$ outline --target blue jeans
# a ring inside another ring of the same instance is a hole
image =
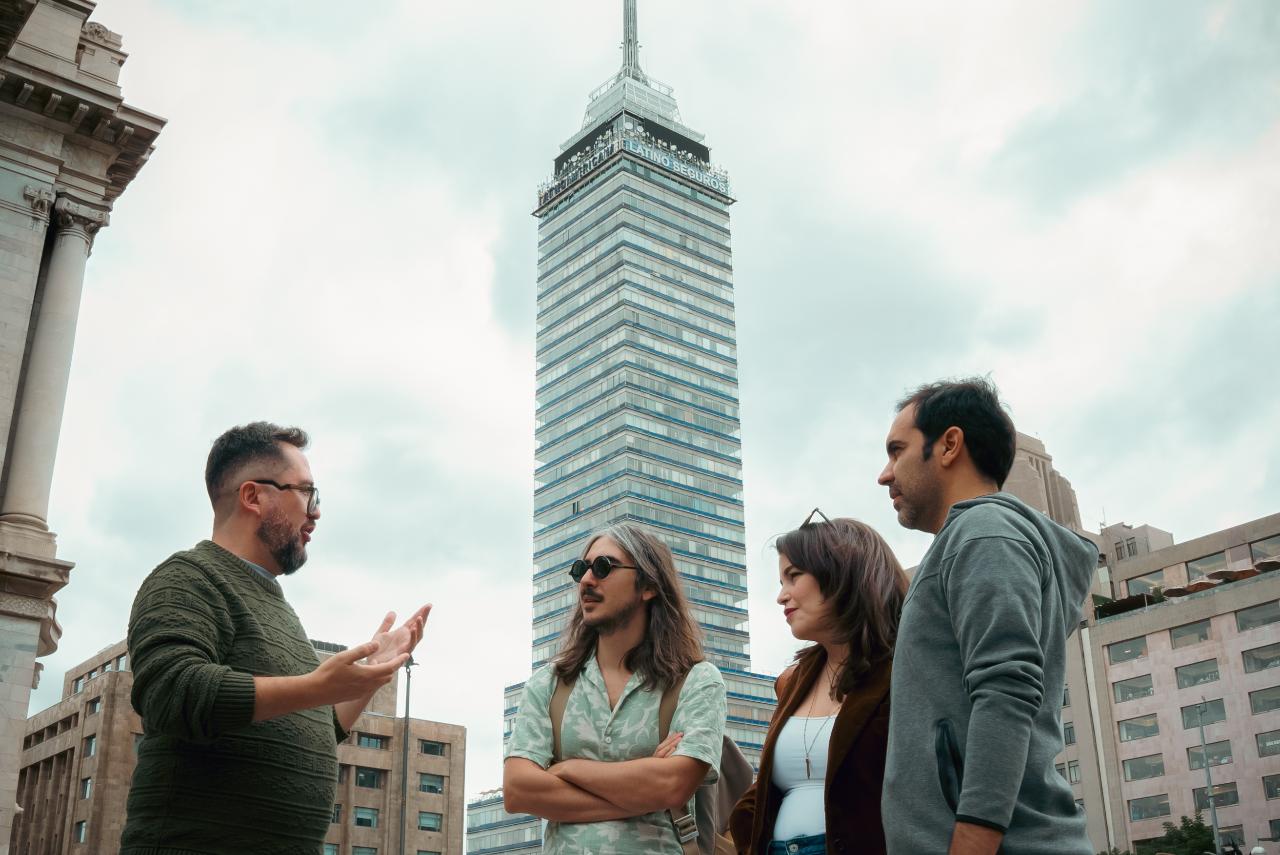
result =
[[[768,850],[768,855],[826,855],[825,834],[805,836],[792,838],[786,841],[771,841]]]

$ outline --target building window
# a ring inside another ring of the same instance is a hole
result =
[[[1280,622],[1280,601],[1272,601],[1252,607],[1240,610],[1235,613],[1238,630],[1243,632],[1270,624]]]
[[[323,855],[339,855],[339,844],[325,843],[323,846]]]
[[[89,700],[86,706],[86,716],[98,714],[100,712],[102,705],[101,696]]]
[[[1271,756],[1280,754],[1280,729],[1256,734],[1256,741],[1259,757]]]
[[[441,855],[441,852],[437,851],[429,850],[417,850],[417,855]]]
[[[1206,726],[1226,719],[1224,703],[1222,699],[1215,699],[1182,707],[1181,712],[1184,729],[1198,728],[1201,724]]]
[[[1125,780],[1130,781],[1140,780],[1163,776],[1165,772],[1162,754],[1154,754],[1122,761]]]
[[[338,771],[337,781],[340,785],[346,782],[349,766],[344,764],[339,764]]]
[[[377,849],[373,847],[352,846],[352,855],[377,855]]]
[[[1156,795],[1133,799],[1128,801],[1130,821],[1138,821],[1169,816],[1171,812],[1167,794]]]
[[[1280,666],[1280,643],[1275,643],[1243,652],[1244,669],[1247,674],[1275,667]]]
[[[357,743],[358,747],[386,750],[389,749],[390,737],[364,733],[357,734]]]
[[[80,780],[79,797],[82,800],[89,799],[92,793],[92,777],[87,777]]]
[[[1060,776],[1065,780],[1067,776],[1066,766],[1065,763],[1055,763],[1055,769]]]
[[[83,843],[87,842],[87,821],[82,820],[74,823],[73,827],[72,842],[77,843]]]
[[[1250,548],[1254,563],[1269,559],[1280,559],[1280,535],[1276,535],[1269,538],[1252,543]],[[1273,837],[1280,836],[1273,833]]]
[[[1201,643],[1211,638],[1211,623],[1209,619],[1199,621],[1170,629],[1171,646],[1176,649]]]
[[[91,681],[98,676],[98,672],[96,668],[90,670],[87,675],[87,680]]]
[[[361,827],[374,828],[378,827],[378,809],[358,806],[353,808],[353,822],[355,826]]]
[[[1280,685],[1262,689],[1249,693],[1250,704],[1252,713],[1256,715],[1274,710],[1280,709]]]
[[[420,753],[429,755],[442,756],[447,756],[447,743],[424,739],[420,739]]]
[[[102,665],[102,669],[101,669],[104,674],[113,670],[113,665],[112,661],[108,661]]]
[[[1070,706],[1070,701],[1069,686],[1064,686],[1064,693],[1062,706],[1065,708]]]
[[[420,773],[420,779],[419,788],[420,792],[438,794],[444,794],[444,776],[427,773]]]
[[[128,658],[127,654],[122,654],[116,658],[116,671],[123,671],[128,669]]]
[[[1266,775],[1263,778],[1264,793],[1267,800],[1280,799],[1280,774]]]
[[[383,770],[361,767],[356,767],[356,771],[355,786],[364,788],[381,789],[383,785]]]
[[[418,830],[423,831],[440,831],[442,826],[442,814],[434,812],[420,811],[418,815]]]
[[[1234,782],[1214,785],[1212,795],[1214,807],[1221,808],[1235,805],[1239,803],[1237,788]],[[1209,808],[1209,800],[1206,787],[1193,788],[1193,796],[1196,810],[1206,812]]]
[[[334,803],[331,815],[331,824],[339,824],[342,820],[342,805],[339,803]]]
[[[1142,636],[1108,645],[1108,655],[1111,664],[1116,664],[1147,656],[1147,646],[1146,637]]]
[[[1116,682],[1113,685],[1114,696],[1117,703],[1127,702],[1136,699],[1150,696],[1154,694],[1152,676],[1148,674]]]
[[[1164,570],[1160,570],[1143,576],[1132,578],[1127,581],[1127,588],[1129,596],[1135,596],[1139,594],[1150,594],[1157,588],[1165,588]]]
[[[1123,541],[1116,541],[1114,544],[1114,553],[1117,561],[1125,559]]]
[[[85,681],[83,677],[78,677],[73,682],[72,695],[80,693],[83,689]]]
[[[1074,760],[1068,761],[1067,768],[1067,778],[1070,783],[1079,783],[1081,779],[1079,762]]]
[[[1207,577],[1209,573],[1227,569],[1227,564],[1225,552],[1220,552],[1191,561],[1186,564],[1188,579],[1188,584]]]
[[[1201,685],[1219,680],[1219,673],[1216,659],[1209,659],[1179,667],[1175,669],[1178,688],[1181,689]]]
[[[1219,841],[1222,847],[1230,846],[1239,847],[1243,847],[1245,842],[1242,825],[1236,825],[1219,829]]]
[[[1158,735],[1159,729],[1156,713],[1145,715],[1118,722],[1120,741],[1126,742]]]
[[[83,746],[83,757],[87,758],[94,757],[96,753],[96,735],[90,735],[84,739]]]
[[[1208,766],[1215,766],[1227,764],[1233,762],[1231,748],[1229,740],[1224,740],[1208,744],[1203,747],[1197,746],[1187,747],[1189,769],[1198,770],[1205,768],[1205,758],[1208,757]]]
[[[1135,557],[1137,554],[1136,538],[1126,538],[1125,542],[1126,552],[1128,557]]]
[[[1063,725],[1063,736],[1065,745],[1072,745],[1076,743],[1076,736],[1073,722],[1065,722]]]

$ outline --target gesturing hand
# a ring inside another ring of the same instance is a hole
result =
[[[377,644],[376,651],[368,656],[368,665],[378,665],[403,655],[407,659],[422,638],[424,627],[432,606],[428,603],[418,610],[400,626],[392,630],[396,615],[394,611],[387,614],[370,642]]]
[[[408,652],[396,655],[377,663],[372,663],[372,656],[377,650],[377,642],[371,641],[362,645],[337,653],[322,662],[310,676],[316,686],[323,703],[335,704],[347,701],[366,698],[391,681],[396,671],[408,658]],[[368,664],[359,664],[366,657],[370,657]]]

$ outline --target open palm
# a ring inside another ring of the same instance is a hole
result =
[[[379,646],[376,651],[367,657],[366,662],[370,665],[377,665],[391,660],[405,653],[412,653],[422,638],[424,627],[432,606],[428,604],[418,610],[400,626],[392,629],[396,616],[395,612],[389,612],[371,640],[377,642]]]

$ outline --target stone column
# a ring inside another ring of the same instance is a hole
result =
[[[46,530],[51,482],[64,407],[86,263],[95,232],[108,223],[107,213],[60,195],[54,206],[56,232],[49,259],[41,303],[34,331],[13,441],[8,453],[10,464],[8,480],[0,515],[0,521]]]

